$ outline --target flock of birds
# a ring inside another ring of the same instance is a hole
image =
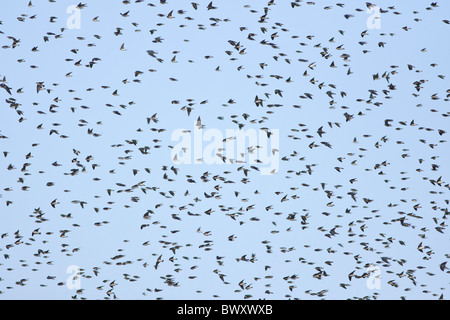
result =
[[[437,52],[429,41],[424,49],[417,39],[450,33],[450,21],[433,16],[444,4],[409,3],[417,9],[401,11],[394,4],[380,8],[381,29],[368,29],[366,21],[377,4],[364,2],[357,8],[353,2],[329,4],[303,0],[244,3],[221,0],[193,3],[168,0],[124,0],[100,11],[100,4],[78,3],[80,29],[67,29],[65,7],[57,0],[9,3],[0,15],[0,93],[2,109],[0,117],[0,298],[117,299],[224,299],[362,299],[393,298],[445,299],[450,274],[448,243],[449,190],[447,133],[450,91],[445,73],[448,62],[445,51]],[[171,131],[182,126],[192,129],[192,122],[208,128],[280,130],[280,168],[276,174],[261,177],[259,165],[235,162],[219,153],[224,165],[175,165],[171,159]],[[311,12],[309,23],[316,23],[317,33],[310,34],[305,22]],[[72,265],[80,267],[73,278],[65,271]],[[390,46],[406,49],[393,55]],[[71,282],[80,283],[73,289],[66,287]],[[430,34],[429,24],[439,27]]]

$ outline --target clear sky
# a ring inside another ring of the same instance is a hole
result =
[[[78,12],[71,1],[5,1],[0,12],[0,102],[0,299],[360,299],[435,299],[448,297],[449,277],[449,241],[447,223],[449,199],[449,104],[450,4],[446,2],[408,1],[383,1],[379,18],[374,20],[378,7],[369,12],[365,1],[244,1],[197,1],[196,10],[190,1],[86,1]],[[260,174],[267,165],[246,163],[200,164],[174,163],[172,133],[186,130],[194,133],[199,116],[205,132],[210,128],[226,137],[227,129],[278,132],[271,145],[259,145],[269,151],[278,143],[272,155],[280,160],[275,175]],[[81,269],[78,289],[70,287],[73,265]],[[257,96],[263,106],[254,104]]]

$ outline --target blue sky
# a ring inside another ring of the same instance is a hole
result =
[[[374,298],[385,299],[437,299],[448,290],[448,269],[440,270],[440,265],[448,260],[447,218],[449,153],[447,141],[448,121],[448,77],[450,45],[444,36],[449,33],[449,3],[439,2],[436,7],[425,1],[383,3],[379,29],[369,29],[365,1],[344,2],[343,7],[332,1],[300,2],[293,9],[289,2],[275,1],[275,6],[259,1],[212,1],[217,9],[207,10],[208,1],[199,3],[196,11],[189,2],[89,2],[80,12],[80,29],[67,29],[68,7],[77,3],[57,0],[53,2],[19,1],[4,3],[1,18],[0,78],[12,93],[0,88],[3,107],[0,118],[0,152],[0,216],[0,275],[0,299],[99,299],[116,297],[120,299],[320,299]],[[245,176],[240,164],[206,165],[173,164],[171,157],[171,133],[179,129],[193,130],[198,116],[206,128],[225,132],[244,123],[244,130],[279,130],[279,173],[265,176],[244,163],[249,175]],[[380,288],[369,289],[366,277],[348,279],[350,273],[362,276],[370,264],[380,267]],[[73,265],[83,268],[80,283],[82,292],[67,288],[69,266]],[[34,211],[39,208],[46,220],[37,222]],[[254,105],[255,95],[265,100],[261,108]],[[44,82],[45,88],[37,94],[35,82]],[[255,254],[255,262],[235,260]],[[266,6],[268,11],[266,23],[259,22]],[[159,122],[146,122],[155,113]],[[163,260],[155,270],[154,266],[160,254]],[[203,173],[209,172],[208,181],[202,182]],[[326,273],[319,279],[312,276],[318,272]],[[242,45],[237,51],[229,41]],[[317,132],[321,126],[325,132],[321,138]],[[354,115],[347,123],[344,113]],[[169,277],[177,286],[164,283]],[[138,148],[150,147],[146,155]],[[153,50],[160,62],[146,51]],[[19,106],[11,108],[11,97]],[[11,37],[20,40],[15,48]],[[190,116],[184,109],[191,103]],[[142,218],[151,209],[150,219]],[[327,237],[333,228],[338,234]],[[300,223],[307,213],[307,224]],[[444,181],[440,186],[429,181]],[[355,191],[356,201],[348,194]],[[85,66],[96,59],[92,68]],[[243,279],[246,289],[238,285]],[[282,89],[282,97],[274,93]]]

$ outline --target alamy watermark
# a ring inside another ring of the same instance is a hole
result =
[[[367,13],[371,14],[368,18],[366,22],[367,28],[370,29],[381,29],[381,8],[375,5],[369,5],[367,9]]]
[[[171,140],[179,142],[172,148],[171,157],[174,164],[222,164],[247,163],[257,166],[260,170],[261,175],[266,175],[277,174],[279,167],[279,129],[261,129],[257,130],[253,129],[225,129],[225,137],[220,129],[212,128],[205,130],[198,122],[194,124],[193,131],[185,129],[177,129],[172,132]]]
[[[67,18],[66,23],[68,29],[81,29],[81,9],[79,6],[75,5],[71,5],[67,7],[66,12],[66,13],[71,15]]]
[[[81,289],[81,268],[75,265],[71,265],[67,267],[66,272],[66,273],[71,274],[67,279],[66,284],[67,288],[70,290],[76,289],[77,290]]]
[[[367,288],[373,290],[382,288],[381,287],[381,272],[380,268],[376,265],[373,265],[367,268],[367,270],[368,275],[369,275],[366,281],[366,284]]]

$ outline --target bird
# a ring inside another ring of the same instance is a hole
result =
[[[162,255],[160,255],[157,259],[157,260],[154,267],[156,268],[154,269],[157,269],[159,264],[162,262],[163,262],[162,257]]]

